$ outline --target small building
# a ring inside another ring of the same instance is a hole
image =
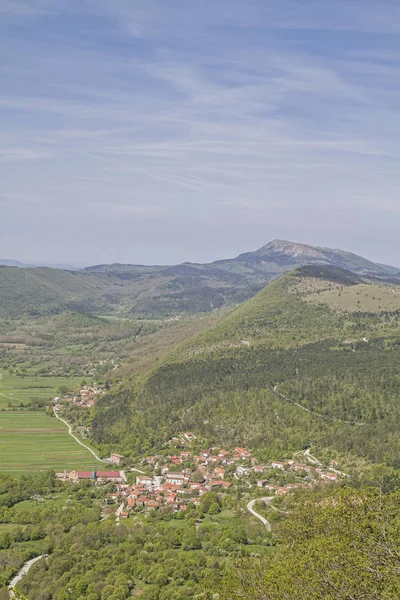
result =
[[[206,489],[211,490],[209,491],[219,489],[224,487],[224,483],[226,483],[222,480],[218,480],[206,484]]]
[[[295,463],[292,467],[292,468],[294,471],[299,472],[303,471],[309,474],[312,472],[312,468],[310,465],[299,463]]]
[[[261,488],[267,486],[268,484],[268,479],[263,479],[265,480],[258,480],[257,482],[257,486]]]
[[[184,473],[180,472],[170,472],[166,474],[166,480],[168,484],[182,485],[185,481],[187,479]]]
[[[121,465],[125,459],[126,458],[122,455],[116,453],[112,453],[111,455],[110,462],[117,465]]]
[[[278,461],[274,461],[271,463],[271,467],[275,469],[285,470],[285,463]]]
[[[240,447],[236,447],[234,450],[235,454],[241,458],[243,460],[244,460],[251,457],[251,452],[248,450],[244,448]]]
[[[71,481],[75,483],[81,480],[91,480],[100,483],[112,482],[117,483],[121,483],[125,481],[125,479],[122,473],[118,471],[95,471],[97,470],[89,471],[77,471],[73,470],[68,476]]]
[[[264,473],[266,471],[266,467],[263,465],[258,465],[254,466],[254,472],[259,473]]]
[[[149,476],[143,475],[145,476],[137,476],[136,479],[136,484],[142,486],[149,487],[153,485],[153,478]]]

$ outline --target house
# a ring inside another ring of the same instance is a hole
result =
[[[160,507],[159,503],[153,500],[150,500],[147,504],[147,508],[150,509],[155,509]]]
[[[116,453],[112,453],[111,455],[110,462],[117,465],[121,465],[125,459],[125,457],[121,455]]]
[[[268,480],[261,480],[257,482],[257,484],[259,487],[263,487],[268,490],[271,491],[275,491],[280,488],[279,487],[278,485],[268,483]]]
[[[244,448],[238,447],[237,446],[234,450],[235,454],[244,460],[245,459],[250,458],[251,454],[251,452]]]
[[[246,468],[242,466],[238,466],[236,470],[236,474],[241,477],[246,474],[247,470]]]
[[[221,479],[223,479],[225,474],[225,470],[224,469],[220,467],[216,467],[214,470],[214,472],[215,476]]]
[[[136,479],[136,484],[139,485],[143,486],[148,487],[152,486],[153,482],[153,478],[149,476],[143,475],[145,476],[137,476]]]
[[[181,456],[182,461],[187,461],[191,459],[192,454],[189,452],[181,452],[180,456]]]
[[[128,518],[129,514],[127,511],[123,511],[122,513],[121,511],[120,517],[123,518]]]
[[[334,473],[328,472],[324,472],[326,473],[321,473],[321,478],[328,481],[336,481],[337,479],[337,475]]]
[[[97,470],[89,471],[77,471],[73,470],[68,476],[71,481],[75,483],[81,480],[91,480],[96,482],[103,483],[108,482],[121,483],[125,481],[125,479],[121,472],[117,471],[95,471]]]
[[[196,440],[196,438],[193,433],[189,432],[186,432],[183,434],[185,438],[189,441],[193,441],[195,438]]]
[[[184,473],[180,472],[170,472],[166,474],[166,479],[167,483],[178,485],[180,485],[184,483],[187,478],[186,477]]]
[[[223,449],[221,449],[218,454],[218,455],[220,458],[224,458],[229,455],[229,451],[227,451]]]
[[[222,480],[218,480],[206,484],[206,489],[211,490],[219,489],[224,487],[224,481]]]
[[[309,474],[312,472],[312,468],[310,465],[298,463],[294,463],[296,464],[292,465],[292,469],[297,472],[304,471],[308,474]]]
[[[254,466],[254,472],[259,473],[264,473],[266,471],[266,467],[263,465],[258,465]]]
[[[271,467],[275,469],[285,470],[285,463],[278,461],[274,461],[271,463]]]
[[[263,479],[265,480],[258,480],[257,482],[257,486],[263,488],[261,487],[265,487],[268,483],[268,479]]]
[[[143,506],[147,504],[149,500],[145,497],[143,496],[138,496],[140,497],[136,498],[136,506]]]

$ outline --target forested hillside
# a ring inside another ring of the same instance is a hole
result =
[[[96,442],[107,447],[119,447],[129,454],[142,454],[154,445],[161,446],[173,435],[182,430],[192,430],[211,443],[246,444],[270,456],[312,444],[358,455],[399,468],[400,436],[397,429],[400,419],[398,366],[400,358],[400,290],[383,282],[364,278],[335,267],[303,267],[269,285],[254,298],[233,312],[219,325],[180,346],[144,377],[129,380],[118,392],[102,398],[98,403],[93,423],[93,434]]]
[[[87,313],[103,313],[131,318],[154,318],[211,312],[217,308],[236,305],[251,298],[269,282],[282,274],[307,264],[340,266],[358,274],[380,277],[392,276],[396,279],[396,268],[379,265],[351,253],[276,240],[255,251],[242,254],[233,259],[221,260],[208,264],[185,263],[173,266],[149,266],[116,264],[93,266],[80,271],[69,271],[44,267],[36,268],[21,268],[0,265],[0,317],[28,315],[46,315],[71,310]]]

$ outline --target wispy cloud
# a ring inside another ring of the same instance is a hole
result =
[[[154,0],[73,0],[69,2],[38,0],[3,0],[0,4],[0,48],[2,88],[0,108],[3,118],[0,133],[0,166],[3,192],[2,215],[23,234],[23,242],[7,233],[0,242],[0,252],[23,259],[35,251],[41,261],[48,247],[57,260],[152,262],[209,259],[258,246],[273,237],[289,237],[366,252],[376,221],[387,223],[388,234],[382,235],[382,260],[389,261],[395,233],[392,216],[398,204],[400,53],[400,8],[392,1],[365,0],[362,10],[355,0],[300,2],[293,0],[226,0],[195,3]],[[89,224],[86,233],[68,244],[77,222]],[[344,213],[352,221],[359,219],[360,227],[340,226]],[[65,247],[52,232],[61,222]],[[373,220],[359,216],[364,209]],[[213,243],[203,244],[207,234]]]

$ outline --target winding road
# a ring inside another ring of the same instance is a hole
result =
[[[23,577],[28,573],[33,564],[34,564],[43,558],[48,556],[47,554],[45,555],[41,555],[32,559],[25,563],[17,575],[13,578],[8,587],[9,591],[9,597],[14,599],[18,597],[14,594],[14,590]]]
[[[271,526],[269,522],[261,515],[254,510],[254,504],[259,500],[261,500],[267,503],[269,503],[273,500],[274,496],[269,496],[271,497],[258,498],[250,501],[247,505],[247,509],[250,513],[261,521],[265,526],[267,531],[270,532],[271,530]]]
[[[65,424],[68,428],[68,433],[73,437],[75,441],[90,452],[96,460],[102,462],[106,464],[110,464],[109,461],[100,458],[91,448],[86,445],[78,438],[72,433],[72,427],[66,420],[59,416],[54,406],[53,411],[56,418]],[[141,474],[145,474],[145,472],[141,470],[132,467],[130,470],[131,471],[137,472]]]
[[[90,452],[96,460],[107,464],[109,463],[105,460],[100,458],[93,450],[78,439],[72,432],[72,428],[67,421],[60,417],[57,412],[55,408],[56,407],[53,407],[53,411],[56,418],[65,424],[68,428],[68,432],[75,440],[75,441]]]

